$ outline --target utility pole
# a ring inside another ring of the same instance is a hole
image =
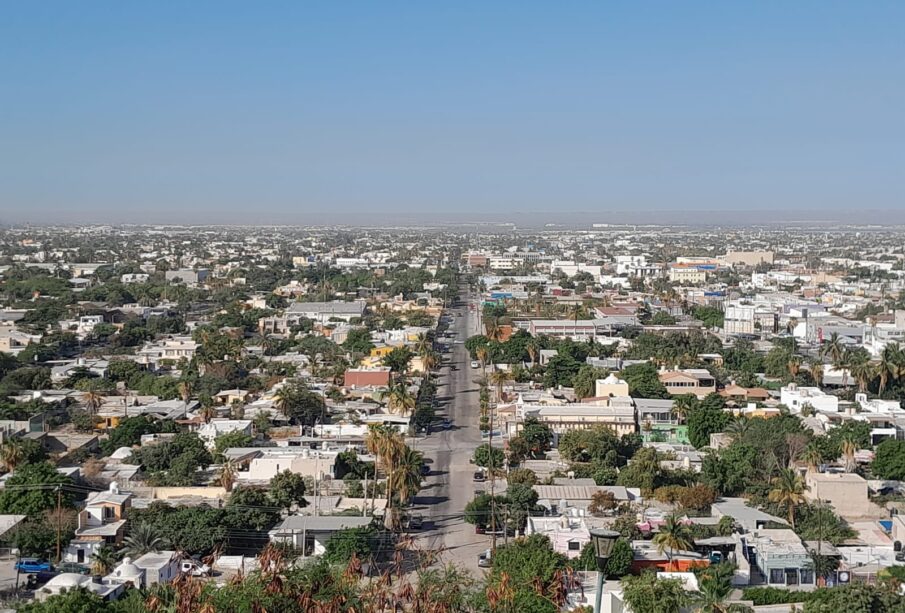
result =
[[[57,518],[56,552],[56,563],[59,564],[61,559],[61,539],[62,521],[61,498],[61,486],[57,485],[57,504],[56,508]]]
[[[492,538],[491,555],[495,555],[497,539],[496,528],[496,512],[495,489],[495,477],[493,449],[493,434],[494,422],[493,418],[494,410],[492,403],[489,408],[490,418],[489,423],[490,427],[488,441],[488,464],[490,468],[491,494],[491,534]]]

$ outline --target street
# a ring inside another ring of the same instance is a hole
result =
[[[474,450],[481,442],[478,426],[479,397],[477,380],[480,374],[479,370],[470,368],[470,358],[462,342],[455,342],[440,373],[438,396],[441,402],[438,417],[447,416],[451,423],[449,428],[419,441],[419,448],[430,463],[431,472],[424,480],[421,491],[413,503],[425,517],[425,530],[415,534],[418,546],[423,549],[442,550],[441,561],[451,562],[476,572],[478,555],[490,546],[490,536],[475,534],[473,525],[463,522],[464,507],[474,497],[475,485],[472,480],[476,466],[470,463]],[[476,314],[469,311],[467,298],[462,305],[449,310],[459,315],[452,320],[448,330],[455,332],[454,341],[462,341],[479,332]],[[479,484],[482,489],[490,484]]]

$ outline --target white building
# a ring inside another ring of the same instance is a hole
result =
[[[793,383],[781,388],[780,402],[788,407],[792,413],[800,413],[803,407],[807,405],[818,411],[835,413],[839,411],[839,398],[833,395],[827,394],[817,387],[800,387]]]

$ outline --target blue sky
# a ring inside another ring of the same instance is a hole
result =
[[[586,212],[602,222],[611,211],[796,211],[905,210],[905,2],[758,2],[209,2],[22,2],[5,5],[0,32],[0,221],[228,222],[297,223],[539,217],[554,221],[560,212]]]

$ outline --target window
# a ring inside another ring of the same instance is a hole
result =
[[[774,584],[778,584],[785,585],[785,569],[771,569],[769,583]]]
[[[581,543],[577,541],[569,541],[568,544],[568,550],[571,551],[580,551],[581,549]]]
[[[811,569],[802,568],[804,569],[800,569],[800,583],[804,585],[810,585],[814,583],[814,571]]]

